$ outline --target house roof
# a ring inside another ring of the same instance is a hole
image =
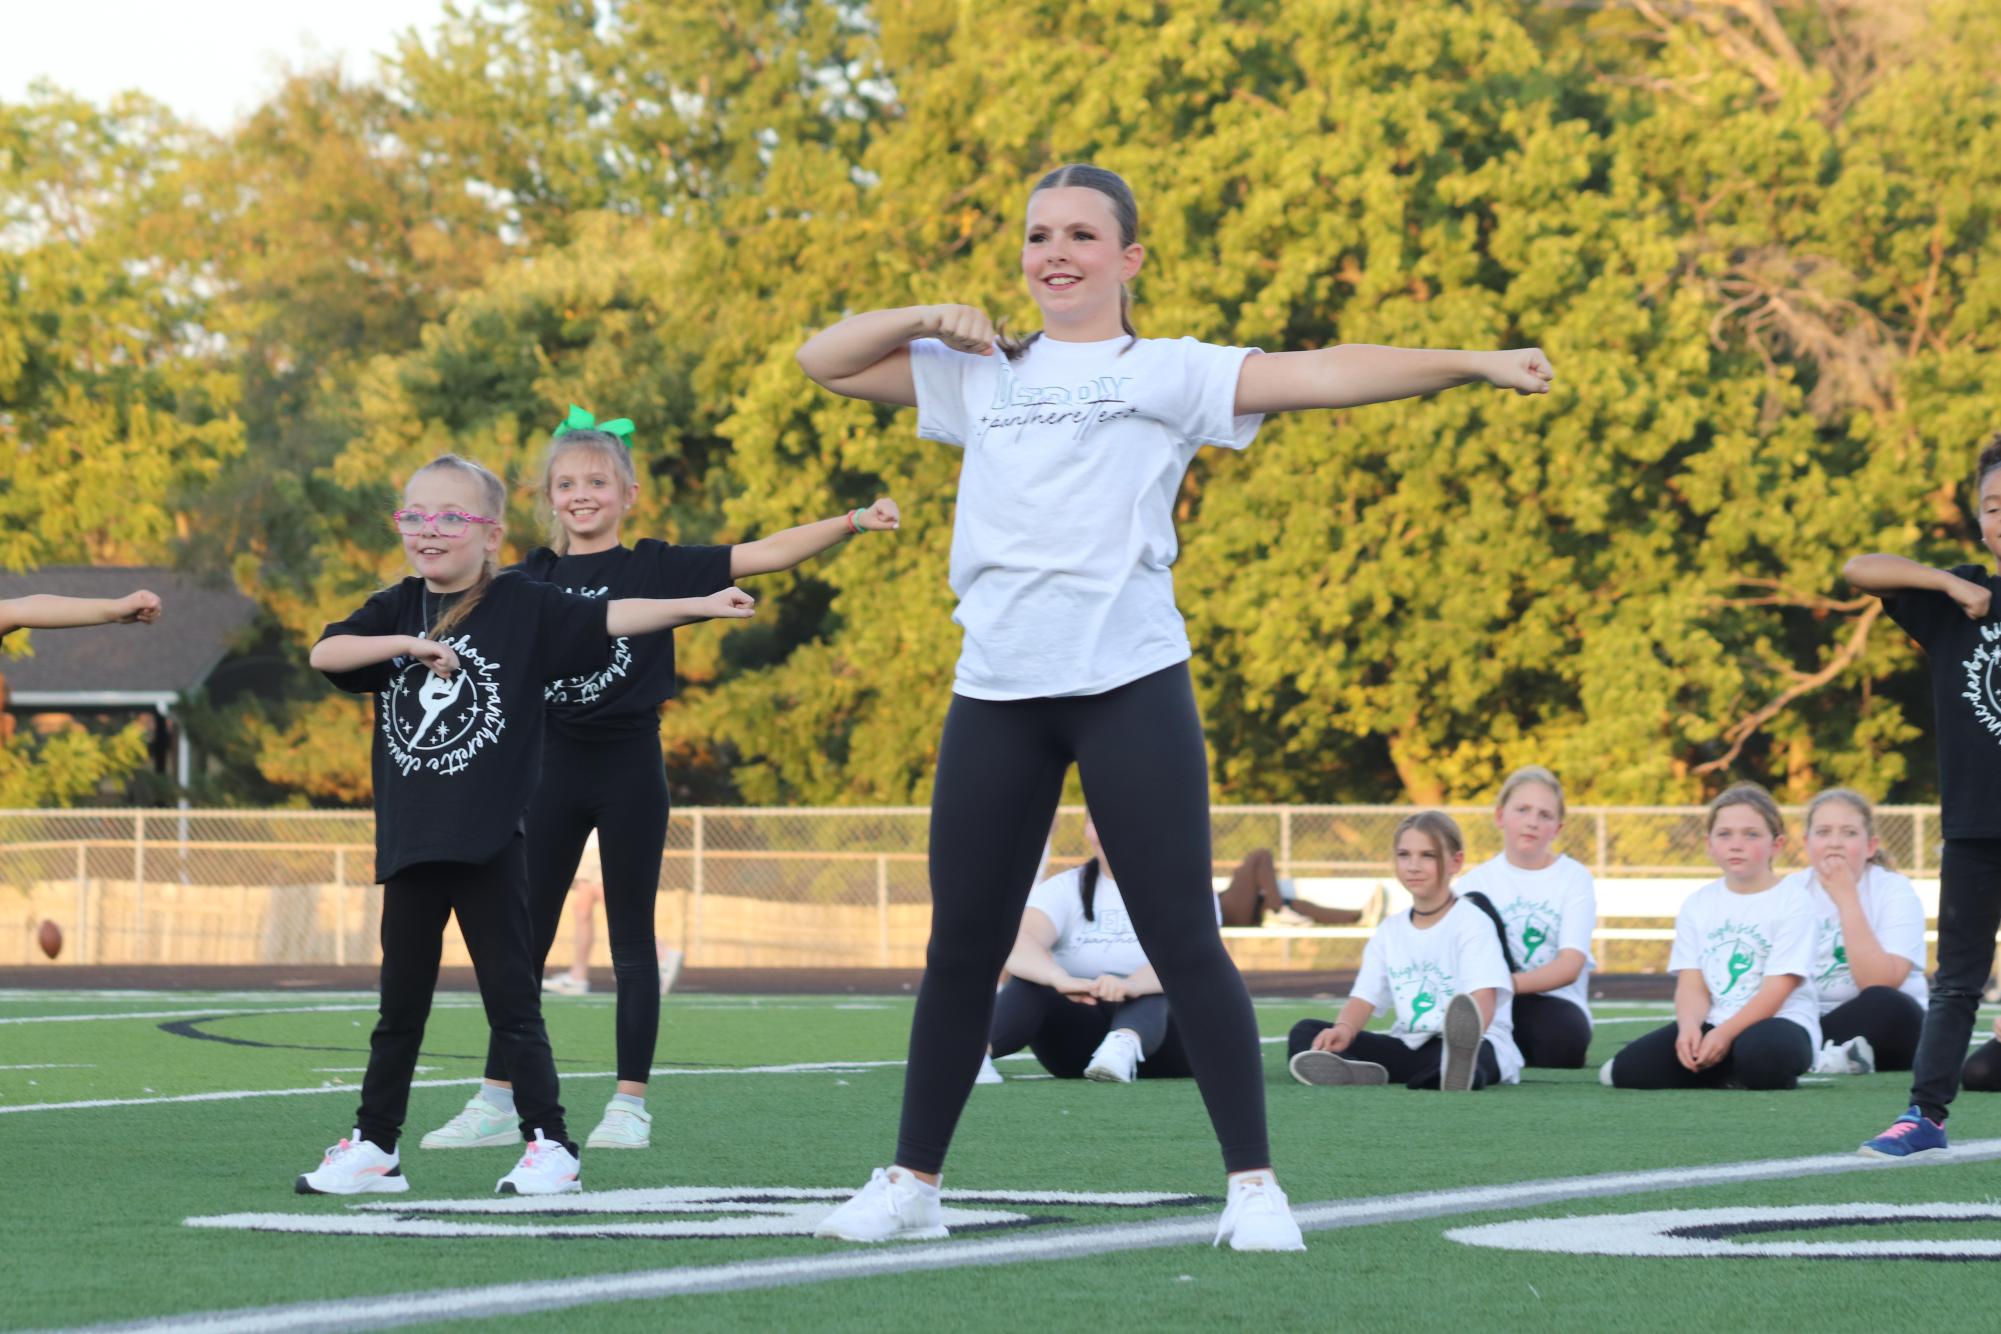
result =
[[[16,709],[67,709],[83,707],[165,707],[203,682],[229,650],[232,640],[256,616],[256,604],[231,586],[163,567],[71,567],[46,567],[29,573],[0,572],[0,598],[45,594],[112,599],[145,587],[162,598],[162,618],[151,625],[115,625],[39,631],[7,636],[7,650],[19,651],[26,637],[33,656],[11,657],[0,653],[0,664]]]

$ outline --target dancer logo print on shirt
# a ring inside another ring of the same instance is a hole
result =
[[[1828,958],[1828,965],[1815,979],[1816,986],[1825,988],[1831,983],[1850,974],[1849,962],[1840,924],[1823,920],[1817,925],[1816,956]]]
[[[1772,948],[1772,942],[1753,925],[1743,925],[1728,920],[1709,933],[1703,944],[1702,971],[1711,994],[1720,1001],[1727,997],[1733,1000],[1746,998],[1757,991],[1763,980],[1763,965]]]
[[[396,659],[397,677],[380,695],[380,720],[391,760],[405,777],[421,769],[444,774],[457,774],[467,769],[479,752],[496,743],[505,727],[498,682],[500,664],[483,656],[465,635],[443,640],[459,657],[460,669],[448,679],[437,676],[420,662],[405,658]]]
[[[1549,959],[1539,956],[1555,937],[1561,914],[1550,904],[1515,898],[1501,911],[1510,937],[1520,942],[1520,967],[1525,971],[1536,967]]]
[[[1443,1010],[1457,992],[1450,977],[1438,964],[1425,960],[1405,967],[1388,969],[1388,977],[1399,1013],[1406,1017],[1408,1030],[1414,1032],[1436,1031],[1441,1027]]]
[[[543,693],[548,704],[587,706],[597,703],[606,694],[613,684],[629,675],[633,666],[634,657],[628,637],[618,637],[612,641],[610,657],[605,667],[594,673],[547,683]],[[595,588],[564,588],[565,592],[588,598],[607,598],[610,590],[607,586]]]
[[[2001,625],[1983,625],[1978,628],[1983,641],[1962,664],[1965,683],[1963,696],[1970,704],[1977,720],[1991,736],[2001,738],[2001,643]]]

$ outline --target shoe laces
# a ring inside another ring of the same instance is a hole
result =
[[[1882,1139],[1899,1139],[1915,1131],[1920,1123],[1917,1119],[1911,1119],[1899,1118],[1877,1138]]]
[[[361,1140],[351,1140],[344,1137],[324,1151],[323,1166],[330,1165],[360,1147]]]

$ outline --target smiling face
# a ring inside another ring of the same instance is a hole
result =
[[[409,565],[436,592],[458,591],[475,583],[486,560],[499,551],[504,535],[500,514],[488,514],[478,479],[457,469],[435,468],[416,473],[404,492],[404,507],[431,515],[449,511],[496,520],[489,524],[470,524],[466,532],[450,537],[440,534],[436,520],[424,524],[421,532],[401,537]]]
[[[1978,492],[1979,523],[1983,544],[1997,563],[2001,563],[2001,467],[1994,467],[1980,481]]]
[[[1029,199],[1021,257],[1022,271],[1050,333],[1073,342],[1115,338],[1121,333],[1121,296],[1123,285],[1138,272],[1145,253],[1142,245],[1124,242],[1111,198],[1097,189],[1081,186],[1058,186],[1036,191]]]
[[[1542,869],[1552,861],[1551,845],[1562,827],[1561,800],[1545,783],[1528,781],[1517,784],[1496,811],[1495,822],[1503,837],[1504,852],[1510,863],[1525,869]]]
[[[1746,804],[1732,804],[1716,810],[1708,837],[1708,848],[1714,862],[1730,880],[1748,883],[1770,876],[1773,857],[1783,843],[1783,835],[1776,834],[1759,808]]]
[[[573,550],[616,545],[623,517],[636,501],[638,486],[626,480],[626,472],[601,444],[580,443],[556,452],[547,469],[546,497]]]

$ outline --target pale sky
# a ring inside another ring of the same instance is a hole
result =
[[[285,69],[317,64],[336,55],[351,78],[373,78],[378,54],[390,50],[396,34],[411,27],[429,33],[443,16],[443,0],[182,0],[0,0],[0,101],[19,101],[34,78],[45,77],[67,90],[100,104],[117,92],[135,88],[210,129],[223,130],[257,106],[277,86]]]

